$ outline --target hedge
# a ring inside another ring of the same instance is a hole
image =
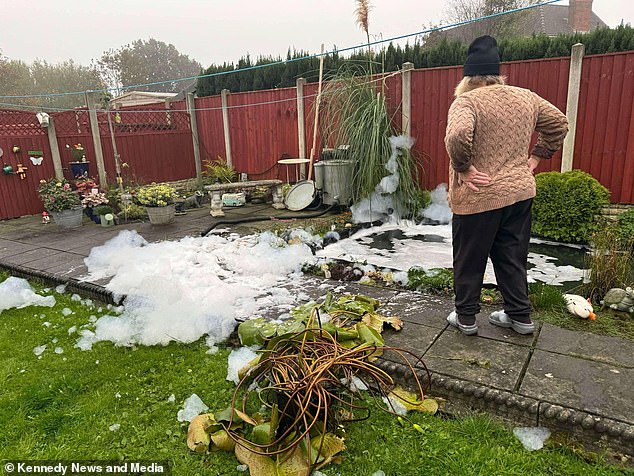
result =
[[[610,192],[589,174],[578,170],[563,173],[555,172],[545,172],[536,175],[537,194],[533,203],[533,217],[532,232],[537,235],[558,241],[566,242],[587,243],[598,226],[595,216],[600,212],[601,208],[609,203]]]

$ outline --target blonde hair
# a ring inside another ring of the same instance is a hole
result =
[[[506,77],[497,75],[487,75],[483,76],[465,76],[458,84],[453,95],[456,97],[482,86],[497,85],[506,85]]]

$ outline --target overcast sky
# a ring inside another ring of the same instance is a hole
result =
[[[364,34],[355,23],[356,2],[352,0],[194,0],[105,0],[0,0],[3,21],[0,30],[0,50],[6,57],[31,62],[37,57],[54,63],[69,59],[87,65],[108,49],[115,49],[135,40],[152,38],[175,45],[178,51],[198,61],[205,67],[213,63],[234,62],[248,53],[254,58],[260,55],[284,56],[289,46],[316,54],[323,42],[328,51],[335,45],[340,49],[365,42]],[[448,0],[373,0],[370,16],[370,33],[385,39],[417,32],[432,23],[439,24],[446,17]],[[634,24],[634,0],[594,0],[594,11],[611,27],[623,21]]]

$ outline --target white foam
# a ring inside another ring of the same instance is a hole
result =
[[[421,215],[426,218],[437,221],[441,224],[446,224],[451,221],[453,214],[449,206],[447,196],[447,184],[441,182],[431,193],[431,203],[426,208],[422,210]]]
[[[94,336],[85,336],[79,344],[80,348],[88,348],[92,342],[107,340],[121,346],[166,344],[171,341],[187,343],[195,341],[206,334],[209,347],[226,339],[236,326],[236,317],[249,317],[263,310],[273,302],[291,307],[297,304],[297,297],[279,286],[300,279],[302,263],[315,261],[309,246],[301,242],[289,245],[282,239],[269,232],[245,237],[234,236],[227,238],[216,236],[197,238],[189,237],[173,242],[148,243],[135,232],[125,230],[102,246],[93,248],[85,261],[90,273],[85,280],[91,280],[112,277],[106,287],[116,296],[127,294],[120,316],[105,315],[96,321]],[[296,237],[308,240],[311,235],[297,232]]]
[[[184,404],[184,408],[178,411],[177,416],[177,420],[180,422],[186,421],[190,421],[196,416],[208,410],[209,408],[200,398],[197,394],[193,394],[185,400]]]
[[[366,272],[385,267],[404,272],[415,266],[425,269],[438,268],[452,269],[453,265],[452,236],[451,225],[419,225],[402,219],[399,224],[388,224],[362,229],[353,235],[316,251],[316,256],[323,260],[341,260],[353,263],[367,263],[363,265],[354,265]],[[535,266],[527,271],[529,282],[537,280],[549,284],[557,285],[566,282],[582,280],[584,270],[569,266],[556,266],[557,258],[529,252],[528,261]],[[404,233],[405,239],[392,238],[392,249],[380,249],[370,247],[374,240],[375,235],[396,231]],[[488,259],[484,277],[484,284],[497,284],[492,264]],[[434,241],[425,241],[414,238],[421,236],[434,235]]]
[[[54,296],[42,296],[34,292],[33,288],[25,279],[14,277],[9,277],[0,284],[0,313],[7,309],[16,308],[23,308],[34,305],[39,306],[53,307],[56,301]]]
[[[550,436],[550,429],[543,427],[517,427],[513,429],[514,435],[518,438],[525,448],[530,451],[538,450],[542,448],[546,439]]]
[[[238,375],[239,370],[241,369],[251,361],[256,358],[258,354],[248,347],[242,347],[237,349],[233,349],[228,358],[228,371],[226,380],[234,382],[236,385],[240,382]]]
[[[383,167],[390,173],[381,179],[370,196],[364,198],[350,207],[352,214],[352,221],[355,223],[361,223],[377,221],[390,222],[398,222],[400,218],[401,207],[394,197],[394,193],[397,189],[400,181],[397,158],[402,154],[401,149],[410,149],[416,140],[411,137],[403,136],[393,136],[389,138],[392,153]]]

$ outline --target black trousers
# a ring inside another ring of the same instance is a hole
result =
[[[475,316],[480,310],[480,296],[488,256],[492,261],[499,289],[503,298],[505,311],[512,319],[522,322],[530,322],[530,313],[531,309],[528,293],[526,269],[531,226],[531,214],[532,198],[500,209],[469,215],[453,215],[452,225],[453,247],[453,266],[455,293],[455,307],[461,324],[469,325],[475,323]]]

